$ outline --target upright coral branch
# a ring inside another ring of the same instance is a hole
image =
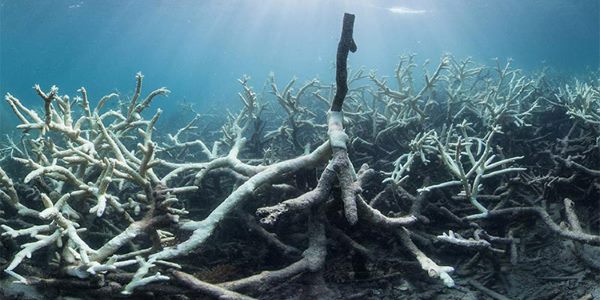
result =
[[[349,52],[354,52],[358,49],[352,37],[355,15],[344,13],[342,32],[338,45],[336,65],[336,93],[332,102],[328,118],[328,133],[333,155],[332,158],[332,166],[338,177],[342,191],[342,199],[346,218],[350,224],[355,224],[358,219],[356,204],[356,194],[360,193],[360,188],[354,183],[356,178],[352,164],[348,157],[346,145],[348,141],[348,137],[343,128],[343,111],[342,111],[344,100],[348,91],[347,80],[347,57]]]
[[[355,16],[352,14],[345,13],[343,19],[342,33],[338,44],[336,60],[336,93],[331,106],[331,111],[342,111],[344,100],[348,91],[347,80],[347,59],[349,52],[356,53],[357,47],[353,38],[353,33]]]
[[[47,93],[43,92],[40,87],[37,83],[34,87],[35,90],[38,94],[44,101],[45,121],[45,125],[46,127],[50,126],[50,124],[52,120],[52,102],[57,94],[58,90],[57,86],[52,86],[49,93]]]

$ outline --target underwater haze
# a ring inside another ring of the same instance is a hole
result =
[[[115,90],[131,95],[135,72],[142,71],[147,87],[165,86],[171,90],[170,101],[194,102],[198,107],[237,103],[238,79],[245,74],[251,76],[253,85],[259,88],[271,72],[284,82],[296,75],[301,81],[316,77],[328,82],[334,78],[333,65],[340,27],[340,17],[345,11],[356,14],[355,38],[359,51],[349,59],[350,66],[377,69],[380,74],[392,74],[400,54],[416,53],[419,61],[430,59],[434,61],[447,52],[457,57],[471,57],[480,64],[492,64],[492,58],[513,59],[515,66],[527,70],[538,70],[545,64],[570,75],[598,69],[600,48],[599,1],[523,0],[486,1],[480,0],[378,1],[374,0],[356,1],[279,0],[181,1],[133,0],[84,1],[0,0],[0,94],[9,92],[27,102],[39,100],[31,98],[31,88],[36,82],[45,88],[55,84],[61,88],[61,92],[73,95],[79,87],[85,86],[93,99]]]

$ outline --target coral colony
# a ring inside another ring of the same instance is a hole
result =
[[[475,257],[464,264],[472,265],[490,255],[509,259],[515,265],[521,258],[520,236],[537,223],[557,239],[572,240],[580,251],[582,245],[599,245],[600,239],[578,217],[578,202],[597,190],[599,170],[592,169],[597,158],[600,91],[597,85],[580,83],[554,90],[544,74],[527,77],[508,63],[487,67],[445,55],[436,66],[424,65],[422,76],[413,56],[402,56],[392,79],[359,71],[346,72],[347,55],[357,50],[352,36],[354,16],[346,13],[337,55],[336,83],[327,85],[314,79],[296,89],[295,79],[280,89],[273,77],[268,81],[268,93],[276,102],[254,91],[247,76],[240,80],[242,111],[229,114],[219,133],[200,139],[200,113],[177,132],[159,132],[155,127],[160,120],[160,108],[152,115],[149,108],[170,92],[164,87],[145,94],[142,73],[137,73],[134,93],[127,101],[117,94],[105,95],[93,106],[84,87],[75,98],[60,94],[58,88],[33,87],[43,104],[41,114],[9,93],[5,97],[24,135],[20,140],[9,138],[0,153],[5,170],[0,169],[1,224],[4,248],[14,245],[2,270],[21,284],[83,291],[96,295],[200,293],[228,299],[249,299],[291,279],[302,278],[305,293],[322,298],[335,297],[325,277],[329,243],[341,244],[349,257],[361,257],[354,270],[356,276],[362,262],[364,273],[380,274],[377,263],[379,235],[398,241],[407,259],[415,259],[424,274],[449,288],[456,285],[453,271],[462,265],[449,266],[431,247],[432,242],[450,251],[467,248]],[[214,234],[228,230],[233,218],[260,237],[261,244],[284,257],[285,265],[235,275],[227,281],[209,283],[196,276],[188,257],[219,241]],[[593,184],[585,190],[558,193],[561,185],[585,178]],[[561,125],[548,125],[548,117],[565,119]]]

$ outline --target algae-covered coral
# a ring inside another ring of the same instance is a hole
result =
[[[24,106],[18,98],[8,93],[5,99],[19,121],[23,137],[5,140],[0,173],[3,271],[20,283],[39,287],[54,295],[194,299],[204,294],[223,299],[314,297],[325,299],[387,297],[432,297],[446,292],[473,298],[480,292],[492,297],[536,298],[563,295],[553,289],[517,292],[505,281],[511,270],[524,270],[543,251],[560,245],[571,248],[583,270],[600,270],[594,246],[600,245],[598,210],[598,139],[600,84],[596,77],[573,83],[556,82],[545,72],[527,76],[507,62],[488,67],[445,54],[437,64],[418,66],[412,54],[401,58],[393,78],[358,70],[346,74],[346,55],[356,49],[351,32],[353,16],[347,15],[338,52],[337,84],[325,84],[315,79],[297,87],[294,79],[281,88],[273,76],[268,81],[269,91],[256,93],[248,77],[240,78],[242,110],[229,115],[218,133],[201,135],[202,114],[191,117],[190,122],[174,132],[159,131],[161,110],[149,111],[170,92],[164,87],[145,93],[142,74],[136,74],[134,93],[129,99],[113,93],[91,102],[84,87],[76,97],[63,96],[56,86],[47,90],[34,86],[43,110]],[[353,291],[339,281],[369,287]],[[569,273],[581,282],[589,274]],[[567,276],[557,270],[547,280]],[[392,282],[398,289],[386,290],[384,282]]]

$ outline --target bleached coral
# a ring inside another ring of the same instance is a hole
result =
[[[93,106],[84,87],[77,98],[61,95],[55,86],[47,92],[35,86],[44,108],[43,114],[22,104],[15,96],[8,94],[6,100],[21,123],[18,128],[29,133],[19,143],[8,140],[5,160],[21,164],[29,171],[18,180],[0,168],[0,199],[5,209],[17,212],[19,222],[2,224],[3,235],[21,244],[4,271],[22,282],[36,284],[22,265],[32,264],[43,251],[53,254],[52,266],[72,277],[91,281],[102,274],[126,274],[126,280],[121,280],[117,290],[129,295],[167,280],[177,280],[194,290],[216,295],[237,295],[231,291],[262,291],[273,285],[301,274],[315,281],[321,280],[327,256],[327,239],[334,239],[368,258],[373,253],[359,243],[375,232],[395,237],[428,275],[448,287],[460,284],[460,275],[453,275],[455,267],[436,262],[426,242],[438,242],[475,251],[518,257],[516,243],[519,230],[498,222],[508,233],[506,237],[488,235],[481,220],[525,214],[537,216],[551,231],[578,243],[599,244],[598,238],[580,226],[572,200],[564,202],[569,228],[560,227],[542,204],[531,199],[543,198],[554,185],[583,175],[595,182],[599,176],[588,155],[594,147],[583,126],[596,126],[597,85],[579,83],[556,92],[557,105],[577,120],[555,149],[547,144],[544,162],[557,170],[564,167],[577,175],[568,178],[551,170],[540,176],[537,165],[524,165],[525,160],[539,153],[530,153],[509,143],[515,132],[525,135],[534,145],[542,139],[531,134],[532,129],[543,131],[540,102],[549,100],[539,96],[538,84],[511,67],[510,62],[490,67],[476,65],[469,59],[461,61],[446,55],[432,68],[419,73],[415,56],[404,56],[396,69],[394,88],[373,73],[366,75],[361,68],[350,73],[343,111],[327,111],[336,87],[312,79],[295,90],[295,79],[280,90],[273,76],[267,80],[268,94],[255,92],[246,76],[240,79],[240,111],[228,114],[218,133],[200,134],[205,115],[196,112],[178,129],[159,130],[160,109],[150,116],[147,111],[153,100],[169,92],[161,87],[142,97],[142,74],[137,74],[133,95],[128,102],[115,93],[103,97]],[[245,226],[257,230],[266,243],[281,251],[289,262],[287,266],[213,285],[190,279],[181,258],[211,245],[210,239],[235,216],[241,216]],[[270,230],[285,221],[295,222],[302,217],[307,218],[306,241],[286,243]],[[429,218],[431,210],[453,220],[447,223]],[[25,195],[20,184],[39,190]],[[190,207],[201,206],[203,214],[187,212]],[[211,203],[191,203],[198,198]],[[431,199],[431,195],[442,198],[438,203]]]
[[[23,249],[15,256],[5,271],[23,281],[23,277],[14,271],[24,258],[31,257],[34,252],[53,245],[53,251],[63,252],[59,256],[65,265],[65,271],[82,278],[93,275],[94,266],[106,263],[106,259],[114,254],[126,243],[154,227],[157,219],[166,217],[175,220],[174,214],[186,212],[170,209],[178,201],[174,197],[168,202],[152,196],[152,191],[158,188],[160,181],[153,168],[156,163],[154,156],[154,144],[151,140],[152,130],[159,113],[151,120],[145,120],[141,115],[156,96],[168,94],[168,90],[161,88],[153,91],[138,104],[143,76],[138,74],[135,94],[126,113],[113,109],[103,112],[102,108],[115,94],[103,97],[92,112],[86,89],[80,88],[81,96],[72,101],[68,96],[60,96],[55,85],[46,94],[37,84],[34,89],[44,102],[44,118],[40,118],[35,111],[27,108],[13,95],[7,94],[6,99],[22,124],[16,127],[27,131],[38,130],[38,138],[29,141],[32,154],[28,157],[12,157],[32,170],[24,177],[24,183],[42,182],[48,189],[40,194],[44,207],[43,211],[36,211],[21,204],[12,182],[2,170],[1,174],[3,186],[1,196],[23,216],[33,217],[43,224],[34,226],[30,229],[16,230],[4,225],[6,231],[3,235],[14,237],[25,235],[35,237],[37,241],[23,245]],[[99,249],[93,249],[81,234],[87,229],[80,225],[94,217],[130,224],[122,233],[116,235]],[[139,220],[134,219],[135,207],[127,206],[119,196],[129,183],[137,184],[138,193],[145,195],[144,216]],[[137,152],[125,147],[125,139],[140,139]],[[191,191],[180,186],[178,189],[165,189],[167,194],[182,191]],[[138,130],[139,138],[129,135],[134,130]],[[117,261],[110,264],[118,267]],[[40,233],[50,233],[46,237]],[[74,105],[81,106],[78,111]]]

